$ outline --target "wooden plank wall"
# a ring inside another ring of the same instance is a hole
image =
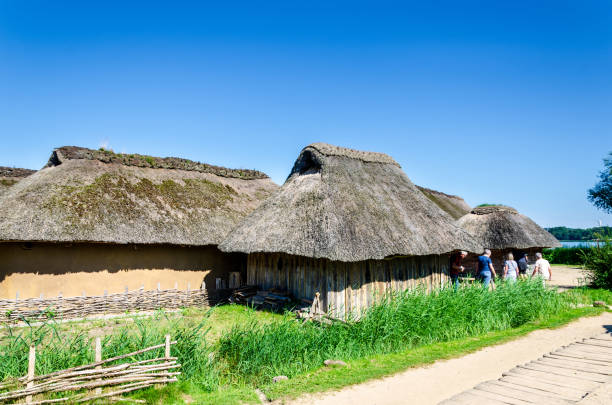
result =
[[[358,316],[361,311],[371,305],[379,297],[389,290],[404,290],[421,285],[429,291],[448,282],[448,255],[437,256],[437,255],[375,260],[348,263],[281,254],[256,253],[249,255],[247,262],[247,284],[256,285],[264,289],[276,288],[288,291],[297,298],[312,299],[316,292],[320,292],[322,306],[335,315],[343,318],[350,314]]]

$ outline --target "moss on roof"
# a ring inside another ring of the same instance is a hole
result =
[[[74,146],[64,146],[59,148],[55,149],[46,167],[56,166],[67,160],[83,159],[86,160],[96,160],[105,163],[114,163],[129,166],[158,169],[163,169],[193,171],[212,174],[222,177],[237,178],[247,180],[269,178],[266,174],[256,170],[240,169],[230,169],[175,157],[156,157],[145,155],[116,153],[111,150],[101,148],[97,150]]]
[[[55,150],[48,166],[7,189],[0,199],[0,239],[5,241],[90,242],[192,245],[216,245],[247,215],[278,188],[267,176],[259,178],[224,176],[198,170],[190,170],[143,167],[96,159],[66,159],[61,150]],[[89,153],[86,149],[78,153]]]

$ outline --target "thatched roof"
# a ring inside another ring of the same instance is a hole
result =
[[[468,234],[453,224],[453,219],[421,193],[391,157],[380,153],[363,152],[317,143],[303,148],[285,184],[239,225],[219,247],[224,251],[255,252],[279,252],[296,255],[349,262],[398,256],[441,254],[460,249],[478,251],[483,248]]]
[[[450,195],[442,192],[419,186],[416,187],[428,198],[439,207],[449,214],[453,219],[457,219],[470,212],[471,208],[465,201],[463,198],[455,195]]]
[[[95,150],[74,146],[65,146],[54,150],[45,168],[58,165],[67,160],[94,160],[106,163],[114,163],[126,166],[131,166],[147,168],[193,171],[213,174],[220,177],[237,178],[246,180],[257,179],[268,179],[267,175],[259,171],[243,169],[230,169],[175,157],[165,157],[165,158],[136,154],[121,154],[102,148]]]
[[[487,206],[477,207],[457,221],[457,224],[473,235],[486,247],[492,249],[503,249],[514,248],[519,249],[551,247],[561,247],[559,241],[551,234],[539,226],[529,218],[519,213],[514,208],[499,205]]]
[[[46,167],[13,186],[0,200],[0,241],[86,241],[90,242],[197,245],[218,244],[235,225],[278,188],[265,174],[256,171],[227,169],[176,158],[158,158],[136,155],[125,155],[74,147],[63,147],[54,151]]]
[[[26,169],[22,168],[17,168],[0,166],[0,196],[6,192],[7,192],[9,188],[31,174],[35,173],[35,170]]]

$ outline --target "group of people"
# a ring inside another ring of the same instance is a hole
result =
[[[524,252],[517,262],[511,252],[506,255],[503,267],[503,279],[513,282],[520,278],[524,279],[528,277],[528,255]],[[485,288],[495,289],[495,279],[497,275],[491,259],[491,250],[485,249],[484,253],[478,257],[476,276],[483,284]],[[462,251],[452,256],[451,255],[450,274],[452,283],[456,290],[459,286],[459,276],[466,271],[462,263],[464,258],[467,256],[467,252]],[[544,285],[547,279],[548,281],[552,280],[552,266],[539,252],[535,254],[536,260],[531,276],[532,277],[538,276],[542,278]]]

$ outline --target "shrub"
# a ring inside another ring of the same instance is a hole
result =
[[[583,252],[590,250],[588,247],[559,247],[561,248],[549,249],[544,249],[542,253],[545,259],[554,264],[559,264],[582,265],[584,262]]]
[[[612,289],[612,240],[609,238],[603,238],[603,242],[589,249],[582,254],[585,267],[587,271],[587,280],[589,284],[596,288]]]

